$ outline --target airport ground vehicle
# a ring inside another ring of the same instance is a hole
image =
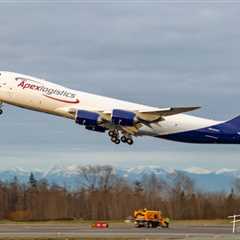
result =
[[[108,228],[109,227],[108,223],[99,221],[98,221],[90,226],[93,228]]]
[[[140,228],[141,227],[155,228],[161,226],[159,227],[163,227],[168,228],[170,223],[170,222],[169,218],[164,218],[162,215],[161,211],[158,211],[143,209],[139,210],[136,210],[134,213],[135,226]]]

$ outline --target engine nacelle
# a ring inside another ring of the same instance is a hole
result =
[[[106,130],[107,129],[101,126],[86,126],[85,128],[88,130],[99,132],[100,132],[104,133]]]
[[[123,110],[115,109],[114,109],[112,113],[112,123],[113,123],[117,125],[126,126],[133,126],[135,122],[136,116],[136,114],[132,112]]]
[[[98,113],[82,110],[78,110],[76,114],[76,118],[75,120],[77,124],[88,126],[97,126],[101,118],[101,117]]]

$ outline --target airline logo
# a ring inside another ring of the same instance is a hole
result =
[[[43,93],[43,96],[47,97],[54,100],[63,102],[68,103],[73,103],[73,104],[81,102],[77,99],[76,98],[76,94],[70,92],[66,90],[62,90],[51,88],[46,87],[41,83],[30,79],[20,78],[16,78],[16,81],[20,81],[17,86],[23,89],[29,89],[34,91],[38,91]],[[57,98],[60,97],[70,98],[72,100],[66,100],[62,98]]]

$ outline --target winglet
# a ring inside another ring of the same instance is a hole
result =
[[[176,107],[170,108],[169,114],[167,115],[172,115],[180,113],[188,112],[196,110],[202,108],[199,106],[195,107]],[[167,116],[166,114],[165,116]]]

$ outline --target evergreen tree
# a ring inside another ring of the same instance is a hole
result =
[[[31,172],[29,179],[29,183],[31,187],[36,188],[37,186],[37,180],[35,178],[34,174]]]

